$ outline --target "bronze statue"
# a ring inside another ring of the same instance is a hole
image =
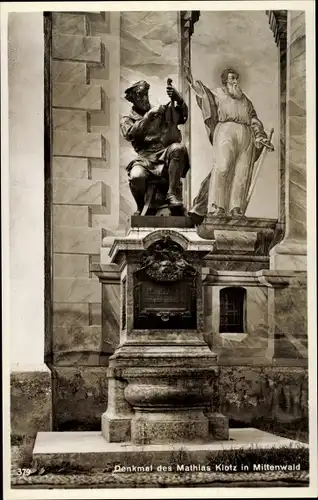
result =
[[[176,209],[179,216],[184,213],[182,197],[182,185],[181,178],[185,178],[190,166],[188,153],[186,148],[181,142],[182,136],[178,126],[185,123],[188,118],[188,108],[181,95],[172,85],[172,80],[168,78],[166,90],[170,99],[169,103],[155,107],[151,107],[148,94],[150,86],[145,80],[137,82],[125,91],[125,98],[133,104],[130,114],[122,117],[120,124],[121,131],[124,138],[131,143],[138,156],[128,164],[127,168],[130,188],[137,205],[136,215],[145,215],[145,197],[148,185],[156,184],[162,202],[167,202],[171,212]]]

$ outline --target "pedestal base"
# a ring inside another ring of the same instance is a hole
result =
[[[122,344],[111,358],[107,374],[109,379],[109,394],[107,411],[102,417],[102,435],[109,442],[131,442],[137,445],[168,443],[208,442],[217,439],[228,439],[228,420],[222,415],[213,412],[213,399],[215,395],[215,384],[218,373],[217,358],[203,341],[193,338],[191,345],[176,343],[169,346],[156,345]]]
[[[123,416],[109,415],[107,412],[102,415],[102,420],[101,424],[102,430],[102,435],[108,442],[113,443],[125,442],[130,441],[131,435],[131,418],[128,416]]]
[[[140,412],[136,411],[136,414],[132,421],[132,441],[137,444],[145,444],[150,443],[154,444],[178,442],[205,442],[209,441],[209,421],[204,415],[202,410],[197,410],[185,409],[177,411],[172,409],[170,412],[146,412]]]
[[[273,270],[285,271],[283,270],[292,271],[307,271],[307,245],[305,241],[291,240],[286,239],[271,249],[270,254],[270,268]]]

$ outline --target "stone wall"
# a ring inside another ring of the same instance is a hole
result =
[[[90,265],[98,261],[103,238],[118,226],[119,212],[119,174],[118,170],[119,154],[118,119],[119,53],[119,13],[89,12],[53,12],[52,17],[52,99],[53,149],[52,169],[53,197],[53,335],[52,341],[54,422],[56,429],[73,421],[88,423],[95,420],[91,417],[92,409],[102,412],[107,404],[107,383],[102,366],[107,364],[109,352],[104,353],[104,342],[101,325],[101,286],[97,277],[90,270]],[[76,400],[81,404],[76,407]],[[103,403],[98,405],[100,398]]]
[[[220,411],[231,419],[231,426],[242,425],[261,427],[272,432],[282,435],[291,431],[294,436],[308,432],[308,371],[299,367],[270,367],[222,366],[218,382],[219,396],[216,402]]]

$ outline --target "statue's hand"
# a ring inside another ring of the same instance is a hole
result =
[[[179,103],[183,103],[183,99],[180,93],[171,85],[167,84],[166,90],[167,92],[167,94],[171,100],[176,101]]]
[[[260,138],[256,140],[258,147],[262,147],[262,146],[266,147],[269,151],[274,151],[274,147],[273,144],[271,144],[267,138]]]
[[[154,119],[162,115],[165,111],[165,110],[164,106],[160,105],[159,106],[155,106],[148,111],[147,115],[150,119]]]
[[[184,64],[184,74],[186,79],[191,86],[193,85],[194,81],[189,64],[186,61]]]

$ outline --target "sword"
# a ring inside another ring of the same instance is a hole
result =
[[[243,212],[244,214],[246,210],[250,201],[252,195],[255,188],[256,183],[260,170],[265,158],[268,151],[268,149],[265,145],[260,156],[255,172],[253,176],[247,196]],[[268,142],[270,145],[274,131],[273,127],[270,131],[268,138]]]

